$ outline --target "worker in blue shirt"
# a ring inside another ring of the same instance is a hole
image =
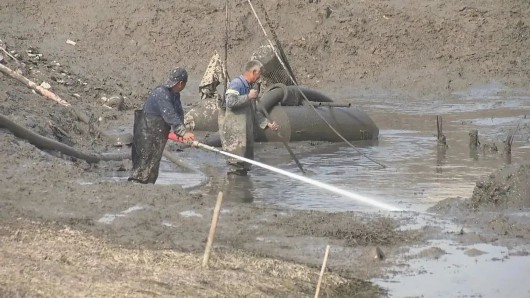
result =
[[[220,134],[223,150],[235,154],[251,159],[254,159],[254,125],[258,126],[262,129],[270,128],[276,130],[280,127],[274,122],[269,122],[265,116],[260,112],[256,112],[256,101],[258,98],[258,91],[252,86],[260,79],[263,68],[262,62],[253,59],[246,64],[244,73],[230,82],[226,92],[224,107],[219,114]],[[228,162],[231,167],[228,174],[246,175],[250,168],[250,164],[229,158]]]
[[[169,132],[173,131],[177,136],[182,137],[185,142],[190,142],[195,140],[194,134],[187,131],[184,122],[184,115],[180,98],[180,92],[185,88],[188,76],[186,70],[182,68],[177,68],[171,71],[169,78],[165,83],[155,88],[150,92],[142,110],[135,111],[132,153],[133,168],[130,176],[128,180],[145,184],[150,183],[155,183],[158,176],[160,161],[167,141]]]

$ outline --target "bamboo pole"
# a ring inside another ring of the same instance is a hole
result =
[[[328,257],[329,255],[330,245],[327,245],[326,248],[323,262],[321,270],[319,277],[315,294],[315,298],[317,298],[319,297],[320,289],[323,277],[327,264]]]
[[[14,78],[23,83],[30,88],[34,90],[43,96],[60,104],[64,106],[70,106],[70,104],[55,94],[48,90],[47,90],[33,82],[27,78],[7,67],[1,64],[0,65],[0,71],[5,74]]]
[[[219,192],[214,212],[208,237],[204,255],[203,258],[202,267],[205,268],[208,266],[208,263],[211,252],[211,250],[215,236],[216,229],[218,221],[220,211],[223,197],[223,193]]]
[[[19,61],[5,49],[6,48],[0,47],[0,50],[10,57],[12,59],[16,61],[17,62]]]

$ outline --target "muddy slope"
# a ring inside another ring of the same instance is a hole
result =
[[[338,85],[375,86],[392,89],[405,89],[409,92],[419,94],[450,91],[474,83],[495,80],[514,85],[527,85],[530,72],[530,25],[526,17],[530,14],[529,4],[521,0],[497,1],[430,1],[305,1],[283,0],[265,3],[274,27],[290,58],[296,73],[302,83],[312,85],[334,82]],[[73,72],[89,74],[102,86],[135,98],[141,96],[174,65],[186,66],[196,76],[201,75],[213,51],[223,49],[224,1],[199,1],[187,2],[161,1],[144,1],[136,3],[123,0],[83,2],[39,1],[24,2],[7,0],[0,4],[0,37],[15,48],[39,47],[50,58],[63,61],[71,67]],[[230,73],[235,74],[257,46],[266,42],[246,2],[232,2],[231,9]],[[67,38],[77,42],[76,46],[65,44]],[[260,0],[255,3],[260,13]]]
[[[487,208],[500,210],[507,209],[513,209],[526,208],[530,207],[530,164],[516,165],[507,166],[478,181],[473,193],[470,204],[472,208],[477,209]]]

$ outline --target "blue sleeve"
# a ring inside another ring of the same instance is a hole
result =
[[[171,126],[172,130],[178,135],[182,136],[185,132],[183,111],[180,100],[180,94],[172,95],[168,89],[164,88],[156,88],[149,96],[148,100],[151,104],[150,105],[151,109],[156,109],[159,111],[159,115],[163,118],[166,123]]]
[[[229,109],[237,109],[247,105],[248,101],[248,96],[244,86],[242,80],[237,78],[232,80],[229,85],[226,92],[226,107]]]

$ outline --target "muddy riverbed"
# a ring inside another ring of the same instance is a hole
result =
[[[348,102],[366,111],[381,129],[378,141],[356,143],[356,150],[344,144],[304,142],[290,144],[311,178],[395,206],[404,211],[387,212],[254,167],[248,178],[227,179],[224,158],[216,153],[170,145],[171,152],[199,171],[183,170],[164,159],[157,185],[138,185],[125,182],[131,162],[103,162],[93,165],[52,152],[40,150],[0,128],[0,296],[137,296],[229,297],[236,296],[302,297],[313,296],[325,248],[331,244],[331,252],[321,294],[330,297],[470,297],[528,296],[530,233],[529,161],[530,153],[530,71],[529,6],[521,1],[422,1],[284,1],[264,3],[300,82],[328,94],[338,102]],[[116,147],[97,131],[131,129],[133,111],[143,103],[147,91],[164,78],[170,67],[184,66],[190,71],[190,81],[182,96],[187,110],[197,101],[197,85],[213,51],[222,51],[222,36],[210,24],[224,24],[224,1],[196,1],[192,3],[111,1],[77,2],[37,1],[25,2],[7,0],[0,3],[0,45],[18,58],[19,64],[2,52],[5,64],[38,83],[49,82],[51,89],[74,106],[70,109],[43,99],[16,81],[0,74],[0,113],[36,132],[88,152],[129,152],[129,147]],[[231,40],[229,73],[234,77],[254,48],[266,43],[247,6],[239,2],[232,10],[234,36]],[[280,143],[257,144],[256,160],[296,173],[297,167]],[[218,191],[225,194],[210,270],[199,268]],[[436,115],[441,115],[448,147],[442,151],[436,144]],[[506,166],[502,140],[516,129],[510,166]],[[481,145],[478,151],[469,151],[469,132],[477,128]],[[122,109],[106,107],[110,96],[124,97]],[[89,124],[78,121],[72,109],[89,114]],[[363,155],[387,165],[380,169]]]
[[[7,227],[17,228],[15,217],[34,218],[40,222],[64,225],[126,248],[151,249],[199,253],[203,248],[216,195],[221,190],[226,195],[215,248],[221,255],[235,249],[249,253],[318,267],[326,244],[332,245],[329,269],[345,278],[369,280],[371,284],[355,284],[352,289],[368,295],[413,296],[455,296],[478,295],[486,297],[506,294],[524,297],[530,290],[524,281],[528,271],[529,205],[510,210],[496,208],[475,212],[469,201],[477,182],[503,166],[502,141],[506,134],[518,127],[512,150],[512,168],[525,163],[530,156],[530,121],[524,117],[530,112],[529,95],[501,86],[484,85],[455,94],[452,103],[444,102],[444,133],[449,147],[441,153],[437,146],[435,132],[435,102],[396,98],[390,104],[384,94],[354,100],[372,115],[380,127],[380,138],[377,142],[357,143],[357,150],[343,144],[299,142],[291,145],[311,178],[401,208],[404,212],[387,212],[256,167],[249,177],[227,178],[224,158],[216,153],[170,145],[177,156],[200,171],[196,172],[177,168],[165,159],[157,185],[138,185],[125,182],[131,162],[109,162],[91,167],[58,159],[16,139],[6,131],[2,131],[2,137],[17,167],[4,163],[2,217]],[[257,146],[257,160],[296,173],[297,167],[279,143],[262,143]],[[468,145],[470,129],[478,129],[483,149],[471,155]],[[383,169],[372,163],[359,152],[387,165]],[[497,281],[499,272],[506,275],[504,282]],[[477,90],[482,90],[481,97],[472,97]],[[8,228],[5,237],[16,231]],[[495,143],[499,151],[489,149]],[[328,293],[337,293],[331,285]],[[303,287],[296,290],[304,294]]]

